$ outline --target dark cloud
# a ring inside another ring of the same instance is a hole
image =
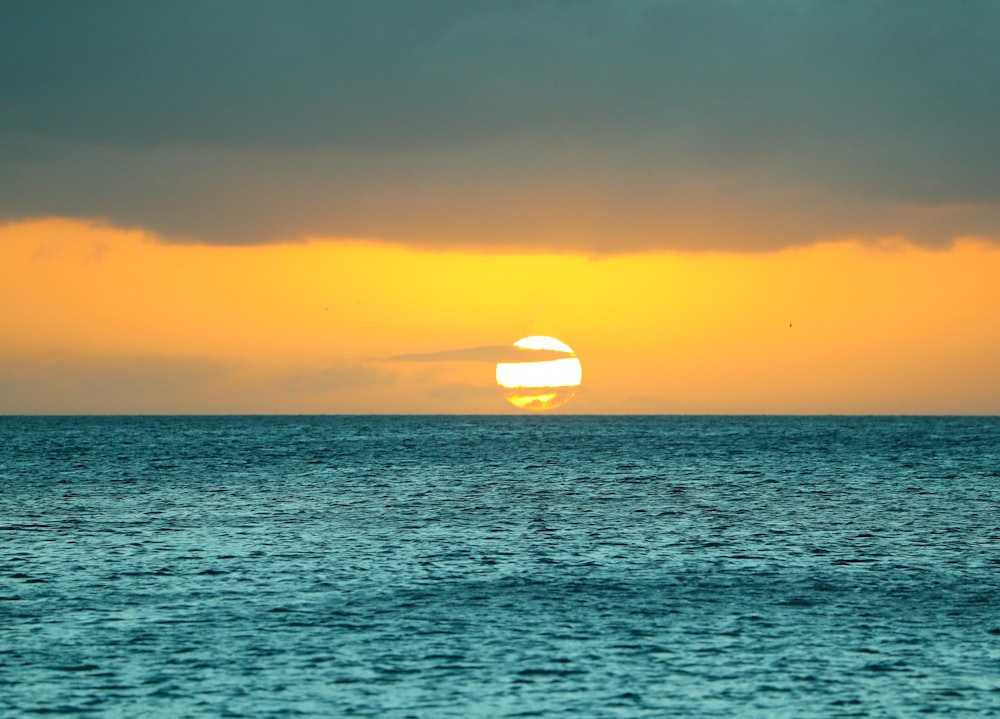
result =
[[[520,348],[512,345],[501,345],[497,346],[485,346],[433,352],[405,354],[390,358],[391,361],[416,362],[441,362],[464,361],[495,363],[500,362],[515,363],[544,361],[562,359],[575,356],[574,353],[556,350],[541,350]]]
[[[342,0],[338,2],[31,2],[0,5],[0,219],[52,214],[104,218],[116,224],[144,226],[171,238],[238,244],[313,236],[372,237],[423,246],[494,245],[615,252],[657,248],[769,249],[832,237],[906,235],[920,242],[941,243],[962,234],[1000,235],[1000,68],[995,52],[1000,3],[988,0],[945,3],[938,0],[719,0],[511,0]]]

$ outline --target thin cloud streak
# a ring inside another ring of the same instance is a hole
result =
[[[446,362],[527,363],[563,359],[576,356],[572,353],[556,350],[540,350],[521,348],[510,345],[499,345],[495,346],[484,346],[434,352],[405,354],[392,357],[388,361],[405,362]]]

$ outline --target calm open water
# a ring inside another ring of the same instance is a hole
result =
[[[12,718],[40,714],[195,717],[830,717],[995,716],[1000,714],[1000,418],[523,417],[0,418],[0,715]]]

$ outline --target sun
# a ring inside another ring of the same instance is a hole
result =
[[[582,380],[582,369],[580,361],[569,346],[557,339],[546,336],[530,336],[516,341],[512,346],[523,353],[523,359],[498,363],[496,367],[496,382],[504,390],[506,399],[514,406],[523,409],[537,411],[551,410],[562,406],[572,399]]]

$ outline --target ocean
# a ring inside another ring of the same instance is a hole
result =
[[[866,417],[609,417],[533,416],[182,417],[0,417],[0,717],[48,715],[111,717],[884,717],[1000,715],[1000,418]]]

